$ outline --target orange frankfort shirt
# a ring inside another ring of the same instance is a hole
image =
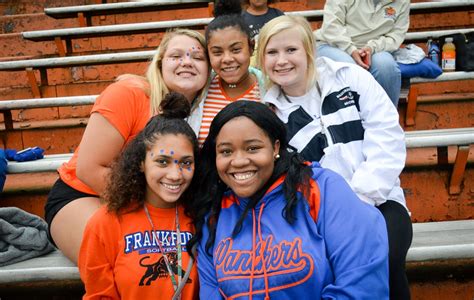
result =
[[[172,298],[173,288],[166,266],[158,247],[151,234],[152,228],[147,218],[143,208],[138,211],[124,214],[119,217],[106,211],[106,207],[102,207],[94,215],[87,224],[84,234],[79,256],[78,264],[81,278],[85,285],[86,293],[83,298],[88,300],[99,299],[128,299],[132,300],[145,299],[157,299],[168,300]],[[177,244],[177,240],[175,220],[175,209],[160,209],[147,205],[151,217],[154,224],[156,235],[160,240],[166,251],[170,250],[171,265],[175,268],[174,260]],[[182,250],[183,269],[186,271],[190,258],[184,244],[194,235],[194,229],[189,218],[185,216],[184,211],[180,206],[179,210],[180,230],[183,243]],[[198,299],[198,277],[195,265],[194,264],[190,276],[183,290],[181,300]]]

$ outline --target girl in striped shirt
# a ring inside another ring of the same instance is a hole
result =
[[[205,35],[211,65],[215,73],[211,80],[206,99],[201,104],[189,119],[189,122],[198,134],[199,144],[203,143],[208,134],[211,121],[218,112],[228,104],[238,100],[260,101],[263,96],[263,78],[260,71],[249,66],[254,44],[251,39],[249,30],[241,16],[241,12],[240,1],[217,1],[215,8],[215,19],[211,21],[206,30]]]

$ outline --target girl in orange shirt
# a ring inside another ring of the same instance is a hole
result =
[[[45,208],[45,218],[49,226],[51,239],[66,257],[76,263],[84,228],[88,220],[101,204],[99,196],[104,190],[105,180],[110,172],[110,165],[113,160],[123,149],[144,127],[150,118],[159,113],[160,102],[169,91],[182,93],[193,106],[199,105],[205,91],[205,87],[209,77],[209,67],[204,38],[199,32],[185,29],[176,29],[165,34],[149,66],[145,77],[133,75],[121,76],[117,81],[106,88],[96,101],[80,144],[70,161],[62,165],[58,170],[60,177],[54,185],[49,195]]]
[[[86,227],[80,251],[78,264],[81,277],[85,285],[86,293],[82,299],[196,299],[198,290],[198,278],[196,269],[193,264],[193,259],[185,244],[194,236],[194,228],[186,210],[190,202],[191,194],[188,189],[194,174],[194,163],[198,147],[196,136],[194,132],[184,119],[190,113],[190,104],[182,94],[172,93],[166,96],[161,105],[162,113],[152,118],[112,166],[109,179],[103,195],[106,205],[100,208],[91,218]]]

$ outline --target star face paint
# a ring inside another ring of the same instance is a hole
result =
[[[203,88],[207,81],[209,74],[209,70],[207,56],[200,46],[199,42],[195,39],[185,35],[177,35],[170,39],[166,50],[163,56],[161,71],[164,82],[170,91],[178,92],[186,96],[189,101],[193,100],[198,92]]]
[[[188,138],[182,135],[167,134],[160,137],[148,151],[143,164],[143,170],[147,183],[145,200],[154,206],[164,208],[173,207],[184,191],[188,188],[194,174],[194,156],[193,147]]]

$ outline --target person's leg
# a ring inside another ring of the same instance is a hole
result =
[[[399,202],[389,200],[378,207],[385,219],[387,228],[389,245],[389,276],[390,298],[392,300],[403,300],[410,299],[410,293],[409,286],[405,271],[405,263],[407,253],[412,241],[413,233],[411,220],[406,209],[400,204]]]
[[[377,81],[384,89],[388,95],[393,104],[397,107],[400,95],[401,83],[401,73],[398,65],[391,54],[388,52],[380,52],[372,55],[372,62],[369,71],[374,77]]]
[[[101,205],[99,198],[93,197],[87,197],[85,198],[79,198],[67,204],[58,211],[52,220],[50,227],[50,233],[53,240],[57,247],[61,250],[64,255],[72,261],[77,264],[78,256],[84,230],[87,223],[91,216],[98,210]]]
[[[335,61],[341,62],[354,63],[355,65],[355,62],[350,55],[343,51],[338,48],[330,46],[326,44],[317,47],[316,54],[317,57],[327,57]]]

